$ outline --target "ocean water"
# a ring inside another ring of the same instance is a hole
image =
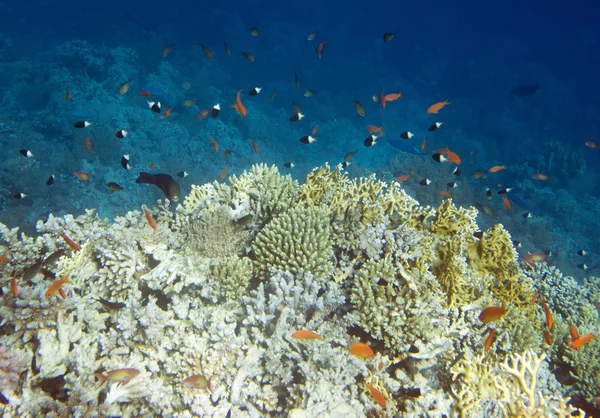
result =
[[[412,176],[403,183],[407,191],[423,204],[436,205],[443,199],[438,192],[448,190],[459,205],[484,205],[493,210],[479,216],[483,227],[501,222],[522,245],[519,253],[551,252],[550,262],[575,278],[586,274],[575,266],[585,262],[591,274],[598,274],[600,218],[600,151],[584,144],[591,140],[600,146],[599,109],[600,32],[597,27],[600,9],[594,2],[497,2],[297,1],[195,2],[115,1],[91,2],[29,0],[25,2],[0,1],[0,147],[0,222],[32,234],[37,219],[96,208],[102,216],[109,218],[165,197],[157,187],[134,182],[141,171],[169,174],[179,181],[184,195],[192,185],[218,180],[227,167],[227,175],[238,174],[258,162],[274,164],[301,180],[315,166],[341,163],[348,152],[358,151],[347,168],[352,177],[372,174],[389,181],[407,173]],[[456,165],[432,160],[433,149],[446,147],[461,156],[460,178],[451,174]],[[390,146],[387,139],[397,139],[407,130],[415,135],[405,144],[420,150],[425,136],[424,159]],[[370,147],[363,146],[368,125],[383,126],[386,135]],[[382,93],[402,93],[402,98],[382,106],[371,98]],[[238,90],[249,113],[244,118],[230,107]],[[196,119],[198,114],[219,102],[221,111],[217,118]],[[507,167],[482,179],[471,178],[474,170],[486,170],[499,164]],[[452,102],[437,114],[427,114],[429,106],[444,99]],[[506,210],[498,190],[508,187],[513,210]],[[294,101],[306,116],[297,123],[290,122]],[[311,133],[317,124],[316,142],[302,145],[300,138]],[[161,101],[162,115],[151,112],[146,101]],[[328,41],[320,60],[314,50],[321,41]],[[121,156],[129,155],[131,170],[122,169]],[[200,41],[213,52],[213,61],[204,56]],[[82,183],[73,172],[88,172],[90,179]],[[117,89],[131,79],[129,91],[121,96]],[[76,129],[74,122],[91,121],[90,128]],[[353,99],[363,104],[365,116],[358,115]],[[172,43],[176,45],[164,59],[160,51]],[[426,129],[436,121],[444,124],[433,133]],[[120,184],[122,191],[108,189],[109,181]],[[128,137],[117,140],[114,135],[123,128]],[[256,97],[247,94],[256,86],[263,89]],[[532,179],[535,172],[551,177],[547,180]],[[20,149],[30,150],[34,158],[21,156]],[[575,253],[583,248],[590,254],[583,259]],[[396,37],[385,43],[384,33],[396,33]],[[241,52],[251,53],[256,59],[250,63]],[[189,99],[198,102],[186,108],[182,102]],[[418,185],[425,177],[432,182],[426,187]],[[56,179],[50,187],[45,183],[52,174]],[[318,33],[311,42],[306,38],[313,30]],[[219,153],[215,152],[210,137],[218,143]],[[176,176],[182,170],[190,174],[183,179]],[[259,29],[258,37],[250,33],[251,26]],[[223,42],[229,44],[231,55],[225,53]],[[294,162],[295,168],[285,169],[285,162]],[[295,86],[294,73],[298,73],[300,88]],[[140,96],[141,90],[154,93],[149,97]],[[89,137],[93,152],[83,145]],[[308,88],[316,93],[310,97],[303,95]],[[28,195],[22,199],[13,198],[19,192]]]

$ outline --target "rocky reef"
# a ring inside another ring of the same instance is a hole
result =
[[[149,211],[157,225],[153,229],[143,211],[131,211],[109,223],[91,210],[81,216],[50,217],[37,223],[38,236],[32,238],[0,224],[3,249],[0,348],[2,416],[228,416],[417,416],[568,416],[580,410],[569,404],[571,398],[590,407],[600,394],[600,342],[596,337],[577,350],[570,348],[569,323],[584,335],[598,332],[598,277],[581,284],[545,265],[521,266],[509,233],[500,224],[480,232],[476,209],[456,207],[449,199],[436,208],[421,205],[396,184],[369,177],[350,179],[340,166],[315,168],[302,185],[263,163],[222,183],[195,185],[183,203],[173,210],[165,201]],[[501,305],[507,312],[497,321],[484,323],[478,318],[483,308]],[[354,356],[348,346],[359,341],[373,348],[374,356]],[[136,373],[125,380],[110,379],[111,371],[135,369]],[[543,300],[554,321],[549,325],[537,300]],[[190,385],[186,378],[201,374],[203,385]],[[315,338],[298,338],[298,330],[311,331]],[[99,385],[97,374],[109,377],[106,385]]]

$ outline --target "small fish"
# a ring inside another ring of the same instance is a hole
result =
[[[481,170],[476,170],[472,173],[471,177],[475,179],[483,179],[487,178],[487,175],[485,171]]]
[[[418,183],[422,186],[428,186],[432,183],[431,182],[429,179],[425,178]]]
[[[312,331],[306,330],[298,330],[293,333],[292,333],[291,337],[302,341],[315,340],[321,340],[323,339],[319,335]]]
[[[84,128],[86,128],[93,124],[92,123],[88,121],[79,121],[74,123],[74,127],[79,129]]]
[[[12,273],[11,286],[11,290],[14,297],[17,298],[19,294],[18,288],[16,280],[16,272],[14,272]]]
[[[510,201],[507,197],[503,197],[502,200],[503,200],[503,204],[504,206],[507,211],[512,211],[512,205]]]
[[[349,352],[350,354],[363,359],[369,359],[374,357],[374,352],[367,344],[359,342],[352,344],[349,348]]]
[[[544,330],[543,333],[544,340],[546,344],[551,345],[553,344],[553,339],[549,331],[548,330]]]
[[[120,185],[114,182],[109,182],[107,185],[107,186],[110,190],[117,191],[122,191],[123,189]]]
[[[400,137],[404,139],[410,139],[415,135],[409,131],[405,131],[400,134]]]
[[[588,254],[587,251],[586,251],[582,249],[578,251],[577,250],[577,254],[580,256],[586,256]]]
[[[251,27],[250,30],[250,34],[251,32],[252,36],[257,37],[259,36],[259,29],[256,27]]]
[[[292,104],[291,104],[293,109],[295,113],[302,113],[298,105],[293,101],[292,100]]]
[[[74,173],[78,180],[82,182],[86,182],[89,181],[90,177],[90,174],[86,172],[82,171],[75,171]]]
[[[61,289],[64,284],[66,284],[70,283],[69,279],[67,278],[63,278],[57,280],[53,282],[47,290],[45,294],[45,298],[47,299],[53,296]]]
[[[26,196],[27,198],[27,194],[20,192],[14,192],[16,193],[12,193],[13,198],[20,200],[20,199],[24,199]]]
[[[235,221],[238,225],[245,226],[250,225],[255,217],[251,213],[240,218]]]
[[[320,59],[322,58],[322,54],[326,48],[327,46],[328,41],[326,40],[322,40],[315,49],[316,54],[319,60]]]
[[[77,252],[79,252],[81,251],[81,247],[67,236],[66,234],[59,232],[59,235],[65,242],[70,248]]]
[[[218,103],[214,105],[211,110],[211,114],[213,118],[217,118],[220,112],[220,104]]]
[[[239,90],[237,94],[235,103],[230,107],[234,108],[242,117],[246,117],[247,113],[247,109],[246,108],[241,101],[240,95],[242,90]]]
[[[163,113],[163,118],[166,118],[172,116],[172,108],[170,108],[166,109]]]
[[[258,154],[259,152],[259,150],[254,138],[252,138],[252,146],[255,153]]]
[[[183,382],[183,386],[187,388],[198,389],[205,389],[212,393],[212,389],[210,384],[210,380],[206,379],[205,375],[197,374],[186,378]]]
[[[533,179],[541,181],[550,181],[552,180],[551,177],[543,173],[534,173],[532,176]]]
[[[438,102],[432,105],[427,109],[427,113],[430,114],[437,114],[441,109],[450,104],[452,103],[447,100],[439,102]]]
[[[55,175],[53,174],[47,179],[46,184],[48,186],[52,186],[50,185],[54,184],[55,179]]]
[[[367,384],[366,387],[369,392],[371,396],[375,401],[381,408],[386,408],[387,402],[385,396],[381,391],[376,388],[371,384]]]
[[[317,124],[313,129],[311,133],[312,136],[316,136],[316,135],[318,131],[319,125]]]
[[[290,118],[289,120],[292,122],[297,122],[301,120],[305,117],[305,115],[301,113],[294,113]]]
[[[317,93],[313,90],[309,89],[305,91],[304,94],[305,97],[311,97]]]
[[[491,190],[492,189],[486,188],[486,195],[489,201],[492,198],[493,194]]]
[[[189,99],[185,99],[182,104],[186,107],[190,107],[196,105],[198,102],[195,100]]]
[[[347,169],[347,168],[351,163],[352,162],[345,161],[344,162],[340,164],[341,169]]]
[[[585,344],[587,343],[594,338],[594,334],[587,334],[576,339],[569,344],[569,347],[578,350]]]
[[[522,216],[524,219],[528,219],[532,217],[532,214],[529,212],[525,212],[527,213],[523,213]]]
[[[598,151],[600,150],[600,147],[593,141],[587,141],[583,144],[587,147],[591,149],[595,149],[593,150]]]
[[[425,136],[422,142],[421,147],[421,151],[424,151],[426,146],[426,142],[427,140],[426,136]]]
[[[365,147],[371,147],[377,143],[376,141],[378,137],[378,136],[372,134],[366,138],[363,142]]]
[[[461,172],[459,167],[455,167],[452,171],[451,174],[453,174],[457,177],[460,177],[461,176]]]
[[[380,96],[376,94],[374,94],[373,96],[372,94],[372,99],[374,103],[379,103],[380,101]]]
[[[250,96],[255,96],[259,94],[262,89],[261,87],[254,87],[249,93]]]
[[[124,169],[129,170],[131,170],[131,167],[129,163],[130,159],[130,158],[129,154],[124,154],[121,158],[121,165]]]
[[[589,266],[587,264],[583,263],[582,264],[578,264],[576,267],[581,270],[584,271],[585,271],[589,270]]]
[[[26,149],[22,149],[18,152],[20,152],[20,154],[27,158],[33,158],[34,156],[32,152]]]
[[[435,122],[435,123],[431,125],[428,129],[429,132],[432,132],[437,130],[443,123],[444,122]]]
[[[213,60],[214,58],[213,54],[208,47],[207,47],[201,42],[200,41],[200,46],[201,46],[204,53],[209,60]]]
[[[278,90],[274,89],[270,97],[270,99],[271,101],[275,99],[277,92],[277,91]]]
[[[219,149],[219,147],[217,141],[212,138],[212,137],[208,139],[211,143],[213,147],[214,151],[218,153]]]
[[[227,149],[223,151],[222,155],[223,157],[227,157],[231,155],[232,151],[231,149]]]
[[[122,139],[127,137],[129,131],[121,129],[115,135],[115,137],[117,140]]]
[[[497,192],[500,195],[507,194],[513,189],[511,188],[504,188],[502,189]]]
[[[125,95],[129,90],[131,81],[133,80],[129,79],[121,85],[118,90],[118,94],[121,95]]]
[[[493,341],[493,338],[495,333],[495,329],[492,329],[489,333],[485,341],[484,346],[484,352],[486,352],[490,347]]]
[[[411,174],[404,174],[406,175],[401,175],[397,177],[396,177],[394,181],[398,183],[402,183],[411,177]]]
[[[291,168],[295,167],[295,164],[292,162],[285,162],[284,165],[284,167],[288,168],[292,169]]]
[[[112,302],[107,300],[100,297],[96,299],[94,299],[110,310],[117,310],[122,309],[126,307],[126,304],[122,302]]]
[[[520,241],[516,240],[512,240],[512,243],[515,248],[520,248],[522,245]]]
[[[451,192],[443,190],[445,191],[440,191],[439,190],[438,195],[444,198],[452,198]]]
[[[177,176],[181,178],[184,178],[188,176],[188,173],[185,171],[181,171],[177,173]]]
[[[357,113],[362,117],[366,116],[365,115],[365,111],[363,106],[356,98],[352,99],[355,104]]]
[[[144,97],[148,97],[152,96],[152,92],[150,91],[141,91],[139,94],[139,96]]]
[[[111,371],[105,374],[99,373],[94,373],[94,376],[98,377],[100,383],[98,388],[102,386],[107,381],[109,384],[117,382],[120,383],[124,386],[128,384],[131,380],[138,376],[141,372],[136,369],[130,368],[124,368]]]
[[[349,161],[356,155],[358,151],[353,151],[355,152],[350,152],[345,155],[344,157],[344,161]]]
[[[230,48],[229,47],[226,41],[223,41],[225,51],[228,56],[232,55],[231,54]]]
[[[494,173],[498,172],[507,168],[507,166],[503,165],[496,165],[487,170],[487,173]]]
[[[548,256],[544,253],[534,253],[523,257],[523,262],[525,262],[532,266],[533,266],[537,263],[542,262],[548,262]]]
[[[220,180],[224,180],[226,176],[229,169],[229,168],[230,167],[226,166],[225,167],[220,174]]]
[[[458,186],[459,185],[455,182],[449,182],[448,184],[447,182],[447,187],[452,188],[457,188]]]
[[[66,101],[70,100],[71,96],[71,92],[69,89],[66,93],[65,98],[65,100],[68,100]]]
[[[137,184],[151,184],[156,186],[160,188],[163,192],[165,196],[169,201],[174,202],[178,202],[180,195],[180,188],[179,183],[173,179],[170,175],[164,174],[149,174],[144,172],[140,172],[140,174],[136,181]]]
[[[502,318],[506,313],[506,307],[500,307],[492,306],[486,308],[481,312],[479,316],[479,320],[486,324],[492,322],[496,321]]]
[[[571,339],[572,342],[580,338],[577,330],[575,326],[571,323],[569,323],[569,327]]]
[[[156,230],[157,226],[156,222],[152,215],[148,209],[144,207],[144,211],[147,222],[152,229],[155,230]]]
[[[296,87],[299,88],[300,86],[300,79],[297,73],[295,72],[294,71],[295,83]]]
[[[198,115],[196,119],[198,120],[206,118],[209,113],[211,113],[211,109],[204,109],[206,110],[201,111]]]
[[[542,305],[545,314],[547,327],[551,330],[553,326],[553,319],[552,314],[549,308],[543,299],[542,301],[541,299],[540,304]]]
[[[449,159],[443,154],[438,153],[434,153],[433,155],[432,153],[432,159],[437,162],[439,163],[443,163],[449,161]]]
[[[247,52],[242,52],[241,55],[245,57],[248,61],[253,62],[255,59],[253,55]]]
[[[319,33],[315,31],[314,31],[310,33],[309,34],[307,38],[308,41],[312,41],[316,36]]]
[[[86,137],[84,143],[85,149],[90,152],[93,152],[93,150],[91,142],[89,137]]]
[[[161,103],[159,102],[155,102],[149,101],[147,102],[149,107],[154,113],[159,113],[160,115],[161,109]]]
[[[176,44],[171,44],[173,45],[168,45],[163,47],[161,54],[163,58],[166,58],[170,52],[171,50],[175,48]]]
[[[372,125],[371,125],[367,127],[366,130],[369,133],[375,133],[382,132],[383,128],[383,126],[379,127]],[[401,135],[402,137],[402,134]]]
[[[385,42],[389,42],[394,39],[397,35],[396,33],[385,33],[383,36],[383,38]]]
[[[316,141],[316,138],[313,137],[309,135],[307,135],[302,137],[301,136],[300,142],[303,144],[310,144]]]

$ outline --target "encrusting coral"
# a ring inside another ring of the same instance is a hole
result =
[[[567,287],[555,296],[536,272],[522,271],[507,231],[498,225],[480,234],[475,209],[456,207],[449,199],[436,208],[421,206],[396,183],[388,184],[370,176],[351,180],[341,166],[316,168],[302,185],[263,163],[225,182],[196,186],[175,211],[164,201],[147,211],[156,220],[156,228],[149,225],[143,211],[131,211],[108,223],[91,210],[76,218],[68,215],[38,222],[39,235],[31,238],[0,224],[3,248],[0,347],[4,347],[0,363],[10,365],[2,392],[8,403],[0,406],[3,416],[227,416],[267,416],[287,413],[291,416],[387,416],[403,414],[414,416],[499,416],[516,411],[538,413],[543,408],[554,408],[555,414],[573,410],[566,405],[567,395],[590,400],[597,396],[598,338],[576,351],[569,349],[568,321],[574,323],[582,333],[595,333],[590,302],[572,301]],[[542,344],[543,314],[531,300],[535,290],[543,290],[552,310],[556,311],[553,347]],[[542,350],[547,351],[553,364],[568,365],[575,385],[565,389],[549,373]],[[477,315],[487,306],[506,306],[507,314],[494,324],[482,324]],[[100,389],[94,375],[133,372],[131,382],[109,380]],[[375,353],[371,356],[356,355],[349,347],[356,342],[366,343]],[[186,378],[200,376],[205,385],[191,388]],[[598,295],[591,289],[576,294],[576,298]],[[530,379],[543,369],[543,385]],[[495,339],[483,342],[493,327]]]

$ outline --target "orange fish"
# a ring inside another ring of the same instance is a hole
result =
[[[59,288],[61,289],[58,289],[58,292],[60,296],[64,299],[66,299],[66,293],[63,288]]]
[[[412,176],[410,175],[412,174],[405,174],[407,175],[402,175],[398,176],[395,180],[395,182],[400,183],[404,182],[405,181]]]
[[[313,128],[312,132],[312,136],[316,136],[316,133],[317,135],[319,125],[318,124]]]
[[[533,253],[523,257],[523,261],[527,263],[532,266],[540,262],[548,262],[548,258],[546,254],[542,253]]]
[[[374,357],[374,353],[372,349],[366,344],[360,342],[352,344],[349,348],[349,352],[350,354],[363,359],[369,359]]]
[[[434,150],[434,153],[437,153],[445,155],[451,162],[459,165],[461,164],[461,160],[459,156],[455,152],[451,151],[448,147],[438,149]]]
[[[217,141],[212,138],[212,137],[208,139],[211,143],[213,147],[214,151],[218,153],[219,151],[219,147]]]
[[[402,97],[402,92],[398,93],[391,93],[384,96],[384,101],[386,102],[390,102],[395,101],[400,98]]]
[[[384,109],[386,108],[386,102],[384,93],[382,90],[379,100],[381,104]]]
[[[506,307],[497,307],[493,306],[485,308],[480,314],[478,319],[484,323],[488,323],[496,321],[500,319],[506,312]]]
[[[70,100],[71,96],[71,92],[69,89],[66,94],[65,98],[67,101]]]
[[[66,242],[69,247],[78,252],[81,251],[81,247],[67,236],[63,233],[58,232],[60,233],[59,234],[64,241]]]
[[[577,330],[575,327],[575,326],[570,323],[569,322],[569,326],[571,339],[572,342],[580,338]]]
[[[437,114],[441,109],[450,104],[452,103],[447,100],[440,102],[438,102],[432,105],[427,109],[427,113],[430,114]]]
[[[534,173],[532,176],[532,178],[537,180],[544,181],[550,181],[552,180],[551,177],[545,174],[541,173]]]
[[[383,130],[383,126],[379,127],[372,125],[371,125],[367,127],[366,130],[369,133],[375,133],[380,132]]]
[[[157,225],[155,220],[152,215],[148,210],[147,208],[144,208],[145,216],[148,223],[151,226],[153,230],[156,230]]]
[[[504,165],[496,165],[487,170],[488,173],[495,173],[500,171],[506,169],[506,166]]]
[[[234,104],[230,106],[235,109],[242,117],[246,117],[247,111],[246,107],[242,104],[240,96],[242,90],[239,90],[237,94],[236,100]]]
[[[153,162],[151,162],[149,166],[150,170],[155,170],[157,168]]]
[[[507,211],[511,211],[512,209],[512,205],[509,199],[505,197],[503,197],[502,200],[503,200],[503,204],[505,208]]]
[[[225,178],[226,176],[229,168],[227,165],[222,171],[220,175],[220,180],[226,179]]]
[[[427,140],[426,136],[425,136],[422,142],[421,149],[421,151],[424,151],[426,144],[426,140]]]
[[[172,108],[169,108],[165,110],[163,114],[163,117],[170,117],[171,115]]]
[[[495,329],[492,329],[489,334],[485,341],[484,346],[484,352],[486,352],[490,347],[493,341],[493,338],[495,333]]]
[[[148,97],[152,96],[152,92],[151,91],[145,92],[147,91],[142,91],[138,94],[143,97]]]
[[[140,371],[130,368],[124,368],[111,371],[105,374],[99,373],[94,373],[94,376],[98,377],[100,383],[98,387],[100,387],[106,382],[112,383],[116,382],[120,382],[123,386],[128,384],[131,380],[140,374]]]
[[[257,154],[259,153],[259,150],[255,141],[253,137],[252,139],[252,144],[254,152]]]
[[[536,303],[539,292],[540,291],[536,291],[534,294],[533,298],[532,299],[531,304],[535,304]]]
[[[198,114],[197,119],[202,119],[206,118],[206,116],[213,110],[209,109],[205,109]]]
[[[207,389],[211,394],[212,390],[210,383],[210,379],[206,379],[205,375],[197,374],[186,378],[183,382],[184,387],[188,388],[203,389]]]
[[[202,48],[204,53],[209,60],[213,60],[214,58],[212,53],[208,47],[206,47],[201,41],[200,45]]]
[[[366,387],[370,393],[370,394],[378,405],[383,408],[386,408],[387,402],[385,397],[381,391],[380,391],[371,384],[367,384]]]
[[[312,331],[304,330],[297,330],[290,336],[293,338],[298,339],[303,341],[310,340],[322,340],[322,339],[319,335]]]
[[[16,272],[13,272],[12,276],[11,287],[12,292],[15,297],[18,297],[19,294],[16,279]]]
[[[93,149],[89,137],[86,137],[84,143],[84,145],[87,151],[92,152],[93,152]]]
[[[587,343],[594,338],[594,334],[589,334],[582,336],[573,341],[569,344],[569,347],[578,350],[585,344]]]
[[[441,191],[437,193],[439,194],[438,195],[445,198],[452,198],[452,196],[450,192],[446,191]]]
[[[64,278],[56,280],[50,285],[50,286],[46,292],[45,294],[45,298],[49,298],[53,296],[61,289],[64,284],[70,283],[68,278]]]
[[[544,342],[545,340],[546,344],[551,345],[553,344],[553,339],[551,335],[548,330],[544,330],[543,332]]]
[[[75,171],[74,173],[78,179],[82,182],[87,182],[90,178],[90,174],[86,172],[80,171]]]
[[[549,329],[552,329],[553,325],[553,319],[552,314],[546,303],[543,300],[540,302],[544,309],[545,314],[546,318],[546,322]]]

